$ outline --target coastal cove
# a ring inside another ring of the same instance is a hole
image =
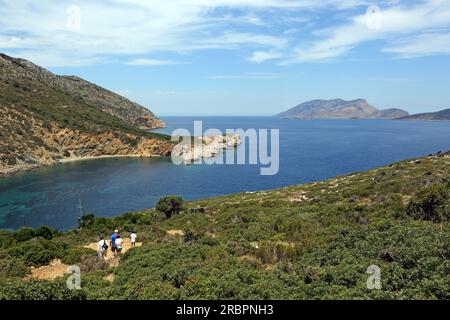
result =
[[[193,120],[203,120],[204,129],[210,128],[225,129],[280,128],[280,170],[277,175],[269,177],[259,176],[259,165],[208,165],[176,166],[167,158],[108,158],[64,163],[17,175],[0,180],[0,229],[16,229],[23,225],[32,226],[47,225],[65,230],[75,227],[80,213],[78,205],[80,199],[85,212],[93,213],[97,216],[111,216],[154,206],[159,197],[168,194],[178,194],[187,199],[197,199],[233,193],[270,189],[291,185],[323,180],[348,173],[367,170],[394,162],[450,149],[450,123],[425,121],[354,120],[289,120],[269,117],[162,117],[168,127],[155,131],[170,134],[174,129],[185,128],[192,131]]]

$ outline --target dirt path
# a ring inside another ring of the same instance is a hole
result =
[[[107,262],[110,267],[114,267],[118,265],[119,263],[119,257],[116,255],[111,251],[111,247],[109,247],[107,252],[107,256],[105,257],[105,261]],[[122,254],[123,254],[128,251],[131,247],[131,240],[128,238],[123,238],[123,245]],[[98,247],[98,242],[94,242],[87,245],[83,247],[91,249],[97,251]],[[136,247],[141,247],[143,243],[137,242],[136,243]],[[107,242],[109,246],[109,241],[107,241]]]
[[[182,230],[172,229],[174,230],[168,230],[166,231],[168,235],[175,236],[184,236],[184,231]]]
[[[67,273],[71,273],[68,269],[70,265],[63,264],[59,259],[55,259],[48,265],[37,268],[31,267],[31,274],[23,278],[26,280],[32,279],[47,280],[52,280],[63,276]],[[111,252],[110,248],[108,248],[108,252],[105,260],[110,267],[116,267],[119,263],[119,257],[115,255]],[[122,254],[129,250],[131,247],[131,240],[128,238],[124,238]],[[93,242],[83,247],[91,249],[97,251],[97,242]],[[136,241],[136,247],[141,247],[142,243]],[[111,278],[107,280],[112,281]]]
[[[31,274],[26,277],[25,280],[31,279],[48,280],[52,280],[63,276],[67,273],[69,273],[69,265],[64,264],[58,259],[54,259],[49,265],[36,268],[32,267]]]

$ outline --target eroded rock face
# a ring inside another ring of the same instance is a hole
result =
[[[89,133],[62,127],[57,122],[46,123],[32,113],[19,109],[0,105],[0,150],[0,175],[5,175],[20,171],[28,170],[32,168],[70,160],[75,160],[92,157],[109,156],[149,157],[154,156],[168,156],[174,145],[165,140],[153,139],[122,132],[113,131],[98,133]]]
[[[12,81],[24,79],[38,81],[43,84],[58,90],[74,98],[83,103],[96,107],[102,111],[120,119],[132,126],[147,129],[161,128],[165,126],[164,122],[156,117],[150,110],[119,95],[75,76],[58,76],[41,67],[34,64],[26,60],[13,58],[0,53],[0,69],[3,79]]]
[[[58,76],[26,60],[12,58],[0,53],[0,176],[62,161],[104,156],[124,156],[137,157],[164,156],[170,154],[173,145],[162,137],[146,133],[143,129],[163,127],[164,123],[147,109],[118,95],[77,77]]]

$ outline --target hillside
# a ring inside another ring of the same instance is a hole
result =
[[[438,112],[425,113],[417,114],[405,117],[402,117],[398,119],[400,120],[434,120],[449,121],[450,119],[450,109],[446,109]]]
[[[75,159],[87,157],[127,155],[134,156],[167,155],[173,145],[167,141],[168,137],[143,131],[141,127],[150,128],[162,126],[162,122],[146,109],[115,94],[78,78],[57,76],[25,60],[12,58],[5,55],[0,55],[0,146],[0,176],[11,173],[58,162],[65,159]]]
[[[401,116],[409,115],[408,113],[400,109],[392,109],[380,110],[373,106],[363,99],[358,99],[350,101],[346,101],[341,99],[334,99],[330,100],[316,100],[305,102],[294,107],[285,112],[278,114],[279,117],[284,118],[311,119],[366,119],[370,118],[391,119]]]
[[[74,100],[93,107],[122,120],[131,126],[143,129],[151,129],[164,127],[164,123],[160,120],[148,109],[121,96],[75,76],[59,76],[54,74],[43,68],[36,65],[29,61],[22,59],[13,58],[0,53],[0,68],[2,75],[1,80],[10,83],[15,87],[22,85],[33,84],[29,81],[36,81],[46,86],[69,96]],[[36,88],[29,88],[33,91]]]
[[[44,228],[0,233],[0,299],[234,299],[437,299],[448,300],[450,296],[450,189],[449,180],[450,153],[441,153],[418,159],[408,160],[370,171],[339,177],[326,181],[268,191],[250,192],[186,203],[184,212],[169,218],[152,209],[112,218],[98,218],[82,229],[63,234]],[[96,241],[99,233],[107,235],[117,227],[126,238],[132,229],[137,232],[141,247],[128,250],[117,263],[97,262],[89,244]],[[57,272],[62,264],[78,264],[82,271],[82,290],[69,291],[65,285],[66,276],[50,281],[33,279],[35,274],[40,279],[50,270]],[[366,284],[369,275],[366,271],[370,265],[377,265],[381,271],[381,290],[368,290]]]
[[[389,108],[391,109],[387,109],[381,110],[372,116],[372,118],[381,119],[395,119],[408,116],[410,114],[409,113],[401,109],[395,108]]]

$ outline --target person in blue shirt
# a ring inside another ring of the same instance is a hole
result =
[[[117,238],[118,234],[118,231],[117,228],[111,236],[111,250],[114,254],[116,251],[116,246],[115,242]]]

